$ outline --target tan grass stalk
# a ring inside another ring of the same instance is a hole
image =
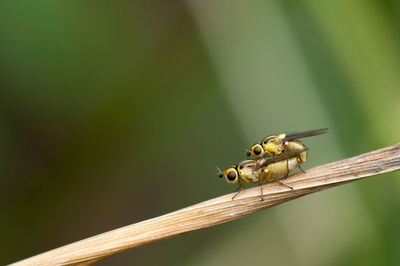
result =
[[[243,191],[232,201],[232,193],[216,198],[167,214],[110,231],[40,254],[16,263],[14,265],[55,265],[88,264],[118,253],[128,249],[175,236],[232,220],[314,192],[364,178],[400,169],[400,143],[393,146],[363,154],[358,156],[309,169],[305,173],[298,173],[285,179],[285,183],[291,186],[294,190],[275,183],[270,183],[263,186],[264,194],[264,201],[260,201],[260,187],[249,188]]]

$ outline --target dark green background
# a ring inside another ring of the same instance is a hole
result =
[[[232,191],[236,188],[217,178],[215,166],[222,168],[245,158],[244,149],[267,134],[329,127],[329,134],[305,140],[311,151],[305,168],[356,155],[399,142],[400,123],[400,5],[398,1],[359,0],[353,1],[209,1],[74,1],[1,1],[0,9],[0,264],[9,263],[103,232],[173,211]],[[395,265],[400,261],[400,189],[399,174],[390,173],[321,192],[239,220],[131,250],[102,261],[99,265]]]

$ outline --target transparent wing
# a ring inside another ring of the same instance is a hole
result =
[[[295,140],[301,138],[309,137],[319,135],[324,134],[328,132],[328,128],[321,128],[323,129],[318,129],[301,132],[293,133],[289,134],[285,137],[284,141],[290,141]]]

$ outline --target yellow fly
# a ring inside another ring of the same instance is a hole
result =
[[[281,154],[287,152],[296,152],[307,147],[298,139],[322,134],[327,133],[327,128],[320,129],[312,130],[290,134],[286,134],[272,135],[265,137],[262,141],[251,146],[247,153],[248,156],[253,155],[258,159],[268,156],[273,157]],[[298,156],[306,156],[306,154],[301,154]],[[305,160],[308,158],[304,157],[303,160]]]
[[[222,171],[219,171],[219,177],[224,177],[227,183],[233,184],[239,182],[238,192],[231,198],[233,199],[238,195],[243,188],[243,181],[247,183],[258,183],[261,189],[261,200],[263,200],[263,196],[262,183],[267,182],[276,181],[283,185],[292,189],[294,189],[281,181],[279,179],[283,177],[286,178],[288,174],[301,164],[306,161],[308,148],[306,148],[293,152],[286,152],[281,155],[266,159],[265,157],[259,160],[253,159],[244,160],[236,166],[229,167]],[[302,156],[305,160],[301,160]]]
[[[270,135],[266,137],[259,143],[254,144],[247,152],[247,156],[254,155],[257,159],[250,159],[242,161],[238,165],[229,167],[222,171],[219,170],[219,177],[224,177],[227,182],[231,184],[239,182],[238,192],[233,196],[232,200],[238,195],[243,188],[243,182],[250,183],[258,183],[261,187],[261,201],[263,198],[262,183],[267,182],[276,181],[283,185],[292,189],[294,189],[279,180],[288,177],[288,174],[297,167],[304,172],[300,165],[307,161],[308,153],[308,148],[298,139],[327,133],[328,128],[324,128],[289,134]]]

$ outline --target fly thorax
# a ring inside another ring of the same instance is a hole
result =
[[[239,164],[238,168],[238,172],[240,176],[242,179],[243,180],[248,183],[254,183],[258,181],[258,177],[255,170],[256,162],[255,160],[246,160]]]
[[[256,173],[256,171],[252,170],[255,168],[245,167],[243,169],[239,170],[240,177],[246,182],[249,183],[254,183],[258,181],[258,177]]]
[[[283,145],[278,142],[279,143],[268,143],[265,145],[265,149],[267,153],[271,156],[273,156],[281,154],[284,148]]]

